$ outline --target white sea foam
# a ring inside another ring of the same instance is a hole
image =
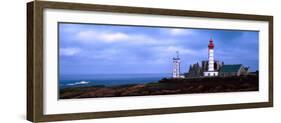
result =
[[[81,81],[79,82],[72,83],[70,84],[66,84],[71,86],[76,85],[81,85],[91,83],[87,81]]]

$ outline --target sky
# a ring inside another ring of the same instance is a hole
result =
[[[215,46],[214,51],[214,56],[215,60],[223,61],[226,64],[242,64],[245,66],[249,66],[251,71],[255,71],[258,70],[258,38],[259,32],[255,31],[229,30],[203,29],[180,28],[162,27],[129,26],[113,25],[83,24],[65,23],[59,23],[59,66],[60,74],[129,74],[152,73],[172,73],[172,58],[176,56],[176,51],[179,51],[179,55],[181,59],[181,72],[184,73],[188,71],[190,65],[208,59],[208,44],[211,37],[213,38]]]

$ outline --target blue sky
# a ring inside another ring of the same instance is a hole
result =
[[[215,60],[223,61],[226,64],[242,64],[245,66],[249,66],[251,71],[258,70],[258,32],[254,31],[225,30],[205,29],[170,28],[149,27],[135,26],[98,25],[94,24],[81,24],[59,23],[59,48],[60,52],[59,57],[60,67],[59,65],[60,74],[94,74],[117,73],[125,74],[130,73],[171,73],[172,67],[172,57],[176,56],[176,51],[179,51],[181,62],[181,72],[187,72],[190,64],[193,64],[207,59],[208,55],[207,47],[210,37],[213,37],[215,46],[214,53]]]

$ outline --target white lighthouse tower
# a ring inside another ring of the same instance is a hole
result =
[[[174,57],[173,60],[173,78],[180,78],[180,62],[179,53],[177,50],[176,54],[177,52],[177,57]]]
[[[208,71],[206,71],[204,72],[204,76],[218,76],[218,71],[215,71],[214,68],[214,45],[213,40],[214,39],[210,38],[208,48]]]

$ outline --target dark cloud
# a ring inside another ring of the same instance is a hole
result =
[[[60,48],[64,53],[60,55],[60,68],[61,72],[66,74],[71,73],[83,73],[87,74],[94,73],[171,73],[171,58],[175,56],[176,51],[180,52],[182,63],[182,71],[187,71],[188,66],[193,63],[200,62],[206,59],[208,54],[207,50],[207,46],[211,37],[214,39],[215,47],[215,59],[231,64],[243,64],[250,67],[253,71],[258,69],[258,32],[251,31],[225,30],[197,29],[180,29],[170,28],[148,27],[122,26],[99,25],[81,24],[60,24],[60,30],[59,34]]]

